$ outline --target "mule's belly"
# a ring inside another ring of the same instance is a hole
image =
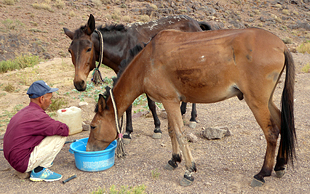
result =
[[[220,101],[237,95],[236,84],[239,78],[239,69],[233,58],[233,54],[231,50],[223,50],[221,56],[218,56],[216,50],[221,50],[220,48],[214,48],[215,50],[202,53],[198,52],[190,54],[190,58],[184,58],[182,61],[174,60],[178,58],[172,59],[168,64],[175,64],[175,68],[168,70],[175,79],[172,79],[175,86],[183,102],[204,103],[211,103]],[[179,52],[180,56],[181,56],[183,52]]]
[[[225,82],[228,80],[218,80],[215,75],[213,75],[213,79],[203,78],[198,78],[194,81],[195,80],[190,80],[186,82],[181,82],[178,86],[177,92],[181,101],[185,102],[200,103],[212,103],[224,100],[238,95],[241,93],[237,88],[238,88],[236,84],[232,82]]]
[[[165,76],[155,78],[156,73],[153,78],[145,79],[147,93],[153,101],[161,102],[161,97],[174,99],[177,99],[184,102],[201,103],[212,103],[224,100],[238,95],[242,95],[236,83],[238,79],[238,73],[233,69],[227,67],[223,68],[216,68],[214,69],[207,65],[201,68],[191,68],[174,70],[170,72],[168,77],[167,73]]]

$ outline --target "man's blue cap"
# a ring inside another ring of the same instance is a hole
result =
[[[27,93],[29,96],[29,98],[36,98],[42,96],[47,93],[51,93],[56,91],[59,89],[57,88],[50,88],[43,80],[39,80],[39,81],[34,82],[29,88],[27,92]]]

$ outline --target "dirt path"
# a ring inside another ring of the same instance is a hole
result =
[[[297,71],[295,93],[295,120],[298,140],[297,159],[294,170],[290,165],[284,177],[280,179],[276,178],[274,173],[266,180],[266,184],[260,188],[251,188],[250,183],[253,177],[261,168],[265,151],[265,139],[262,132],[245,102],[234,98],[215,104],[197,104],[199,122],[195,130],[185,126],[188,132],[198,135],[203,127],[227,126],[233,135],[219,140],[210,141],[199,137],[197,143],[190,143],[190,147],[197,166],[198,171],[194,174],[195,178],[194,184],[186,188],[179,186],[179,181],[182,177],[185,169],[183,161],[174,172],[167,171],[163,168],[171,156],[171,145],[167,130],[167,119],[161,118],[163,132],[163,138],[158,140],[151,139],[154,125],[152,118],[143,116],[133,118],[133,124],[134,130],[132,143],[126,146],[127,155],[126,159],[116,159],[115,165],[106,171],[96,172],[82,172],[75,167],[74,156],[69,153],[69,144],[65,145],[57,157],[51,170],[63,174],[63,180],[76,173],[77,178],[65,184],[58,181],[49,183],[43,182],[32,182],[28,179],[24,180],[17,178],[2,154],[0,154],[0,193],[89,193],[99,188],[109,188],[114,184],[117,188],[128,185],[132,187],[145,184],[147,193],[297,193],[309,193],[310,187],[310,171],[308,167],[310,159],[310,120],[309,106],[310,102],[310,73],[301,73],[301,68],[310,61],[310,55],[293,54]],[[0,105],[2,109],[10,111],[18,104],[27,105],[30,100],[25,96],[28,86],[20,84],[23,79],[21,75],[29,76],[28,84],[38,78],[43,78],[54,87],[60,87],[60,92],[55,96],[64,97],[69,101],[68,106],[77,106],[79,102],[79,93],[74,92],[72,84],[73,69],[69,59],[56,59],[35,67],[0,75],[0,82],[3,86],[10,83],[20,90],[17,92],[9,93],[1,97]],[[84,98],[90,104],[82,109],[83,120],[91,120],[94,114],[94,98]],[[85,131],[69,137],[69,139],[77,139],[88,137],[89,132]],[[274,99],[278,106],[282,89],[281,83],[277,88]],[[109,69],[102,68],[103,75],[109,77],[115,75]],[[189,120],[191,103],[189,106],[185,121]],[[152,172],[156,172],[157,176],[152,176]],[[2,140],[0,140],[0,147],[2,147]]]

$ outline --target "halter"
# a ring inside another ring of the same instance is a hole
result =
[[[100,50],[99,61],[98,66],[94,69],[92,74],[93,78],[90,80],[96,84],[102,83],[105,81],[102,79],[101,72],[100,74],[99,68],[102,62],[103,58],[103,39],[102,34],[99,30],[95,30],[95,31],[98,35],[100,44]]]
[[[116,154],[118,158],[124,157],[126,154],[124,149],[124,145],[122,140],[123,134],[121,133],[123,128],[123,116],[122,119],[121,123],[122,123],[121,127],[119,127],[118,117],[117,113],[117,109],[114,98],[113,93],[111,88],[109,91],[113,106],[115,119],[116,127],[118,135],[117,142],[117,147]]]

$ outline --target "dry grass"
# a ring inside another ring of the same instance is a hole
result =
[[[310,64],[309,63],[307,64],[302,68],[302,72],[309,73],[310,71],[309,72],[310,68]]]
[[[111,0],[101,0],[102,3],[106,5],[111,3]]]
[[[308,41],[300,45],[297,49],[297,51],[304,54],[305,53],[306,53],[310,54],[310,41]]]
[[[98,7],[102,6],[102,4],[101,0],[92,0],[92,1],[96,7]]]
[[[11,92],[15,91],[15,87],[11,84],[10,83],[8,84],[4,87],[4,91],[9,92]]]
[[[59,9],[63,9],[65,7],[65,3],[61,0],[56,0],[55,4],[55,8],[56,7]]]
[[[76,15],[74,11],[70,11],[69,14],[70,18],[71,17],[77,16]]]
[[[283,9],[282,12],[283,14],[288,15],[290,14],[289,10],[287,9]]]
[[[131,20],[130,16],[123,16],[122,19],[123,22],[130,23],[131,21]]]
[[[143,22],[149,22],[150,21],[150,17],[147,15],[141,15],[140,17],[140,21]]]
[[[42,4],[37,3],[33,3],[35,4],[32,4],[32,7],[35,9],[41,9],[46,10],[52,12],[54,12],[50,5],[46,3],[40,3]]]
[[[115,20],[119,20],[121,17],[121,11],[117,9],[115,10],[114,11],[111,16],[111,18]]]
[[[16,1],[17,2],[19,1],[14,0],[3,0],[3,3],[7,5],[14,5]]]
[[[150,4],[150,7],[155,10],[159,9],[158,8],[155,4]]]

